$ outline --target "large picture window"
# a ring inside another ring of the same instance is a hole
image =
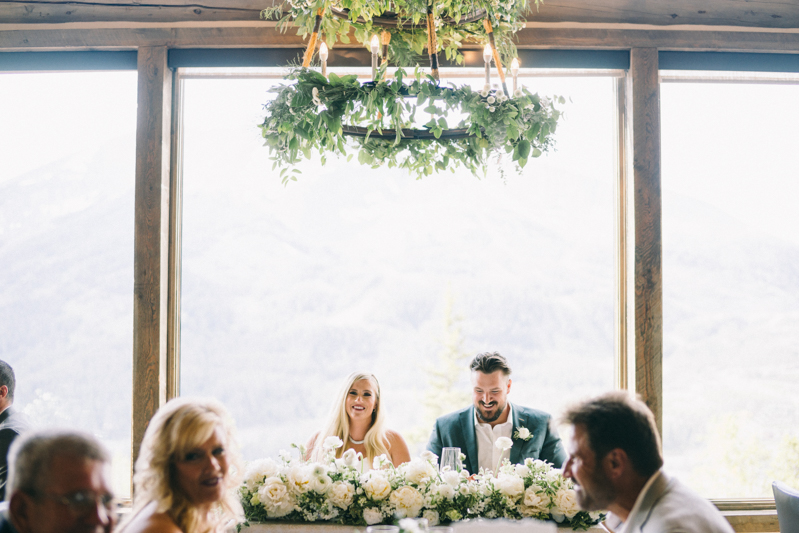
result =
[[[114,491],[124,497],[130,495],[132,331],[134,184],[137,72],[26,73],[0,74],[0,255],[0,357],[14,368],[17,380],[14,407],[28,416],[34,426],[77,427],[97,435],[112,451]]]
[[[369,168],[347,160],[308,161],[296,181],[283,186],[257,130],[273,79],[195,79],[188,75],[183,82],[183,191],[181,337],[181,394],[217,395],[235,414],[246,458],[272,456],[292,443],[304,443],[319,427],[344,376],[358,369],[373,371],[381,381],[389,425],[403,433],[417,454],[428,438],[434,415],[469,404],[467,363],[476,352],[496,350],[508,357],[514,370],[510,400],[556,413],[571,400],[613,388],[614,365],[616,114],[613,76],[525,78],[524,83],[541,94],[567,96],[566,117],[557,133],[557,151],[529,163],[520,176],[511,171],[503,178],[494,169],[482,180],[462,171],[417,179],[402,171]],[[444,365],[453,360],[462,373],[451,378],[455,398],[432,409],[427,403],[442,389],[427,380],[430,370]],[[455,82],[482,84],[482,80],[459,79]]]
[[[795,393],[799,375],[799,166],[796,147],[799,143],[799,84],[750,83],[665,83],[661,86],[663,135],[664,443],[667,468],[709,498],[771,497],[771,479],[799,486],[795,460],[799,455],[799,396]]]

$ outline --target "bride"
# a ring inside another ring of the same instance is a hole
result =
[[[396,467],[410,460],[408,446],[400,434],[385,428],[384,414],[381,409],[379,384],[374,374],[356,372],[349,375],[336,399],[324,429],[312,436],[307,445],[306,459],[317,462],[321,461],[324,455],[322,444],[327,437],[335,436],[341,439],[345,444],[336,451],[336,457],[341,457],[344,451],[351,449],[362,454],[367,466],[372,464],[373,459],[384,453]]]

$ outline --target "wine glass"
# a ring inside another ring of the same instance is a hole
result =
[[[448,466],[450,470],[460,472],[462,468],[460,460],[460,448],[456,447],[446,447],[442,449],[442,456],[440,462],[440,470],[442,471]]]

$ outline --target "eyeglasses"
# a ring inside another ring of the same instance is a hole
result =
[[[84,516],[94,512],[97,508],[98,504],[102,506],[108,514],[115,513],[117,502],[113,495],[107,493],[103,494],[98,494],[91,491],[80,491],[66,495],[42,494],[44,496],[57,502],[67,507],[76,516]]]

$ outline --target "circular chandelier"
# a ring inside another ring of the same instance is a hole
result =
[[[289,0],[285,13],[282,5],[263,12],[264,17],[281,16],[278,27],[285,30],[291,22],[305,38],[310,35],[301,66],[294,67],[285,79],[291,81],[272,90],[277,96],[265,105],[266,116],[260,128],[284,183],[300,172],[289,168],[319,152],[324,165],[328,153],[353,157],[346,149],[356,149],[359,163],[378,168],[383,166],[404,168],[419,177],[462,165],[477,175],[486,173],[491,156],[510,157],[517,170],[552,147],[554,133],[562,113],[554,106],[564,98],[542,98],[517,85],[519,66],[511,36],[523,26],[522,13],[527,9],[527,0]],[[481,91],[468,86],[440,85],[438,54],[442,49],[449,60],[462,64],[461,47],[472,44],[484,44],[485,83]],[[351,34],[371,50],[372,80],[361,84],[356,75],[342,76],[327,72],[328,46],[349,41]],[[426,47],[430,70],[423,73],[417,62]],[[503,61],[511,58],[512,89],[508,88]],[[497,68],[499,83],[491,83],[491,60]],[[417,128],[418,114],[430,119]],[[321,68],[310,68],[316,54]],[[417,65],[410,76],[403,67]],[[388,64],[398,67],[389,75]]]

